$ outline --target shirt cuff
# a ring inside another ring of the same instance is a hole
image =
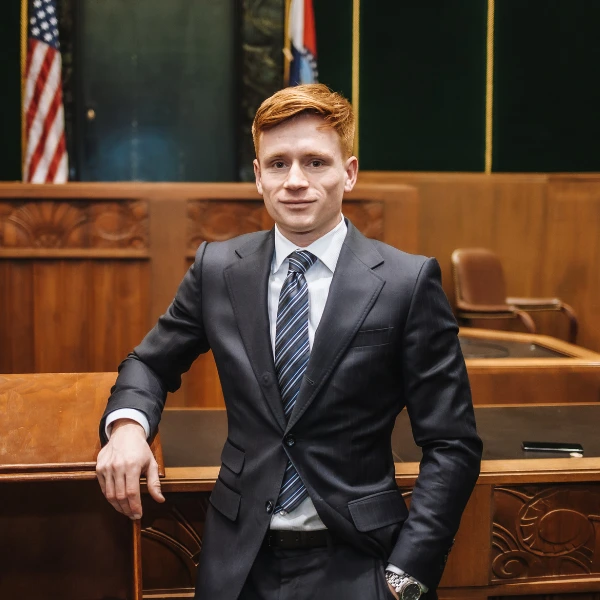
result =
[[[112,424],[119,419],[130,419],[135,421],[141,425],[145,429],[146,438],[148,438],[150,434],[150,429],[149,422],[144,413],[136,409],[128,408],[118,409],[108,415],[105,422],[105,432],[107,439],[110,439],[112,427]]]
[[[400,576],[405,576],[410,577],[419,584],[423,591],[425,594],[428,590],[429,589],[420,582],[413,577],[409,575],[402,570],[395,566],[391,564],[387,564],[386,571],[390,571]]]

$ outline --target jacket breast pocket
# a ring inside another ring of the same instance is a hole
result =
[[[348,507],[351,517],[357,530],[361,532],[366,532],[397,523],[405,521],[408,516],[408,511],[401,494],[398,490],[390,490],[371,495],[349,502]]]
[[[389,344],[392,340],[392,336],[394,327],[388,327],[384,328],[370,329],[359,330],[351,342],[349,347],[352,348],[370,346],[376,346]]]

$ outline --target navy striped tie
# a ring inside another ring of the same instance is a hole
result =
[[[308,331],[309,300],[307,283],[304,274],[318,259],[308,251],[295,251],[289,258],[289,270],[280,292],[276,328],[275,351],[275,364],[286,420],[288,420],[294,407],[300,388],[302,378],[307,366],[310,354]],[[308,495],[305,487],[293,464],[288,461],[276,507],[274,512],[292,512]]]

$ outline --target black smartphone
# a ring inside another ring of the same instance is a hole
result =
[[[581,444],[569,442],[550,442],[528,441],[522,441],[522,448],[524,451],[545,452],[574,453],[578,453],[583,454],[583,447]]]

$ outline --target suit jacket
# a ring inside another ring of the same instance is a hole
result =
[[[206,519],[196,593],[198,598],[234,600],[239,594],[271,520],[270,506],[276,501],[289,455],[301,476],[320,517],[333,534],[367,553],[400,567],[431,588],[437,586],[461,516],[478,476],[482,447],[476,429],[466,369],[457,336],[457,326],[441,286],[439,266],[434,259],[410,255],[382,243],[365,238],[350,222],[298,398],[288,423],[284,418],[269,334],[267,290],[274,245],[273,230],[249,234],[225,242],[202,244],[170,307],[131,355],[122,364],[99,430],[104,442],[104,417],[117,408],[135,407],[147,415],[153,435],[157,429],[167,393],[180,387],[180,377],[199,354],[212,349],[221,380],[228,417],[228,437],[223,448],[221,469],[212,493]],[[407,407],[415,441],[423,450],[420,473],[412,494],[410,514],[396,485],[390,438],[397,414]]]

